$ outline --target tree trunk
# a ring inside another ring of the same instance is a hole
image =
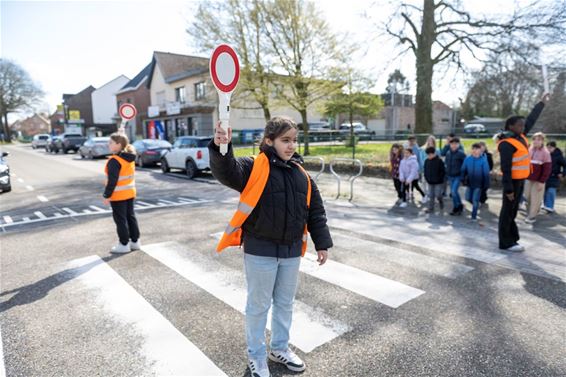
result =
[[[12,138],[11,137],[11,131],[8,123],[8,119],[7,117],[8,115],[6,111],[3,115],[4,121],[4,131],[5,133],[4,138],[6,142],[11,142]]]
[[[263,111],[266,122],[270,120],[271,118],[271,116],[270,111],[268,106],[264,104],[260,105],[262,106]]]
[[[310,153],[309,146],[309,127],[307,121],[307,111],[308,110],[304,109],[300,111],[303,127],[304,133],[303,131],[304,144],[303,155],[307,157]]]
[[[352,144],[352,159],[355,159],[355,136],[353,126],[353,110],[351,105],[350,108],[349,114],[350,128],[350,141]]]
[[[432,83],[434,62],[432,61],[431,52],[435,37],[435,32],[436,26],[434,16],[434,0],[424,0],[422,27],[418,40],[418,45],[416,53],[416,63],[417,83],[415,103],[415,133],[419,134],[432,133],[433,129],[432,116],[433,111],[432,106]]]

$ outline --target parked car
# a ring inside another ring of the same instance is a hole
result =
[[[146,139],[138,140],[133,143],[133,145],[136,150],[136,165],[142,167],[151,165],[155,165],[160,162],[162,157],[165,152],[171,151],[172,145],[168,141],[164,140]]]
[[[161,159],[161,168],[164,173],[168,172],[172,169],[179,169],[185,171],[188,178],[192,179],[201,171],[210,169],[209,160],[209,154],[207,146],[212,139],[211,137],[184,136],[178,138],[173,145],[172,150],[165,153]]]
[[[9,154],[8,152],[2,152],[0,155],[0,191],[3,192],[7,192],[11,191],[10,169],[7,161],[6,158]]]
[[[109,148],[108,144],[110,137],[92,137],[87,139],[79,149],[78,152],[82,158],[89,157],[87,158],[91,159],[108,156],[112,154]]]
[[[309,132],[322,132],[331,131],[331,127],[329,123],[323,122],[308,122]],[[302,123],[299,123],[298,126],[299,130],[305,131]]]
[[[32,149],[43,148],[47,145],[50,140],[50,135],[48,134],[39,134],[34,136],[31,143]]]
[[[60,135],[55,141],[51,143],[50,151],[54,153],[58,153],[61,149],[65,154],[72,150],[76,153],[82,145],[87,139],[87,138],[79,134],[71,133],[65,133]]]
[[[482,124],[467,124],[464,128],[464,132],[467,133],[483,133],[487,132],[486,127]]]
[[[368,133],[369,131],[365,125],[359,122],[353,122],[352,124],[354,131],[355,134],[364,133]],[[340,133],[349,133],[351,127],[350,123],[345,123],[341,124],[340,129],[339,128]]]
[[[54,152],[57,144],[57,139],[61,138],[59,137],[61,136],[52,136],[49,140],[47,144],[45,145],[45,149],[47,153],[51,153]]]

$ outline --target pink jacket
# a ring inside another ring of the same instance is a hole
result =
[[[538,148],[531,146],[529,149],[529,153],[531,161],[531,173],[527,180],[536,181],[542,183],[546,182],[550,176],[552,168],[552,162],[550,153],[546,147]]]

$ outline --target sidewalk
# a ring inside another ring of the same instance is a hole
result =
[[[520,211],[517,220],[521,236],[521,243],[528,249],[522,253],[509,253],[498,249],[497,235],[498,217],[502,195],[500,190],[490,190],[488,203],[480,209],[478,223],[471,222],[469,218],[471,205],[465,202],[466,210],[463,215],[454,217],[449,215],[452,206],[450,198],[445,199],[445,210],[441,213],[437,208],[434,214],[428,215],[423,212],[425,206],[420,203],[420,194],[416,193],[416,201],[404,209],[395,206],[396,193],[390,180],[377,178],[359,177],[354,183],[354,199],[349,203],[350,186],[346,179],[341,182],[341,197],[336,201],[336,180],[331,174],[323,174],[318,178],[317,183],[324,199],[328,214],[330,226],[379,239],[383,242],[391,242],[414,248],[426,253],[442,253],[484,262],[561,281],[566,281],[566,198],[559,197],[556,204],[557,214],[540,213],[535,224],[529,225],[524,222],[524,212]]]

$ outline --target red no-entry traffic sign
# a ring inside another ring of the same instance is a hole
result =
[[[137,110],[134,105],[133,105],[129,103],[123,103],[119,108],[119,116],[125,120],[130,120],[134,118],[137,114]]]
[[[239,80],[240,72],[239,60],[233,48],[226,44],[222,44],[215,49],[210,60],[210,72],[213,83],[218,90],[224,93],[231,93],[236,87]]]

